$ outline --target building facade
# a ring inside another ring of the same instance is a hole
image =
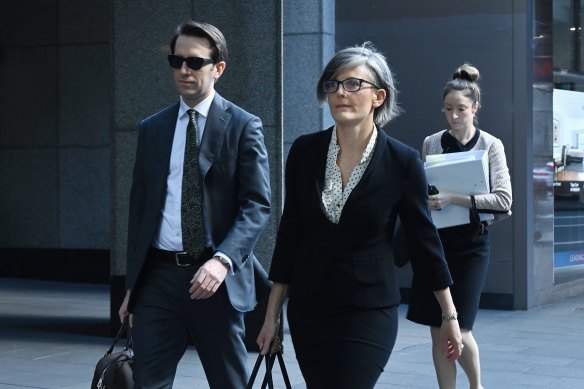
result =
[[[574,295],[584,295],[584,225],[580,220],[582,212],[584,141],[581,95],[583,90],[582,0],[493,0],[486,2],[462,0],[421,0],[415,2],[364,0],[357,5],[349,0],[289,1],[198,1],[148,2],[43,0],[39,2],[3,1],[0,6],[0,187],[0,277],[33,277],[83,282],[112,282],[112,306],[116,308],[123,288],[126,212],[138,121],[177,100],[165,59],[171,34],[179,22],[192,17],[215,24],[225,32],[231,55],[227,70],[217,87],[218,91],[262,118],[270,157],[275,212],[257,250],[263,264],[268,268],[283,199],[282,171],[289,146],[298,135],[326,128],[331,122],[328,112],[316,102],[315,84],[323,66],[337,49],[371,40],[385,54],[397,76],[400,102],[405,111],[384,130],[418,150],[425,136],[447,126],[441,110],[442,87],[458,65],[467,61],[477,66],[482,73],[483,105],[479,113],[479,126],[504,141],[514,192],[513,216],[491,227],[492,255],[481,305],[486,308],[527,309]],[[406,296],[411,274],[408,267],[400,271],[400,283]]]

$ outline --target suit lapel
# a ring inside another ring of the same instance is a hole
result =
[[[386,150],[387,146],[387,136],[382,129],[378,129],[378,134],[371,157],[368,165],[359,183],[366,181],[376,167],[379,166],[381,160]]]
[[[313,171],[315,184],[315,188],[318,200],[322,199],[322,194],[324,186],[326,167],[327,160],[328,154],[328,147],[331,139],[332,133],[332,127],[321,133],[320,141],[316,143],[315,158],[315,167]]]
[[[199,161],[200,171],[204,177],[207,173],[212,163],[222,142],[232,115],[227,112],[227,102],[218,94],[216,94],[210,107],[201,143],[199,154]]]
[[[362,191],[366,191],[368,186],[367,183],[369,179],[375,179],[375,177],[371,178],[371,175],[374,175],[376,171],[379,171],[379,167],[384,154],[387,149],[387,136],[382,129],[378,129],[378,134],[372,153],[370,161],[361,178],[349,196],[345,205],[345,207],[350,205],[351,199],[361,194]]]
[[[153,164],[154,171],[158,171],[157,177],[165,184],[167,179],[169,170],[171,153],[179,107],[179,103],[169,108],[160,119],[159,125],[156,126],[155,141],[153,145],[157,148],[158,152],[150,154],[158,157],[158,162]]]

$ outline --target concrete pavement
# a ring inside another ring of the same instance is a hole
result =
[[[102,335],[108,332],[109,290],[107,285],[61,283],[32,280],[0,278],[0,389],[28,388],[57,389],[89,388],[95,364],[111,343],[111,339]],[[484,386],[488,389],[580,389],[584,388],[584,297],[578,297],[528,311],[480,310],[474,332],[480,347]],[[417,389],[437,388],[432,362],[429,329],[405,320],[406,306],[401,306],[398,339],[390,360],[376,388]],[[194,349],[189,349],[180,363],[174,388],[208,389],[200,362]],[[289,337],[285,334],[285,359],[289,375],[294,389],[305,388]],[[277,387],[282,388],[283,383],[277,365],[273,370]],[[460,370],[457,389],[469,387]],[[257,357],[257,353],[249,353],[250,371]]]

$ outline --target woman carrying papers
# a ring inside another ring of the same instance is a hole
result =
[[[481,389],[480,362],[478,345],[472,334],[473,325],[478,309],[480,297],[487,271],[490,251],[487,224],[509,215],[512,201],[511,183],[503,145],[499,139],[476,127],[476,113],[480,106],[479,70],[465,63],[454,72],[453,79],[446,84],[443,94],[443,109],[450,128],[427,137],[423,143],[422,154],[425,161],[429,155],[486,150],[488,161],[487,177],[489,190],[483,194],[460,193],[438,185],[429,179],[428,183],[437,187],[438,194],[429,195],[428,204],[433,213],[452,207],[460,206],[468,209],[469,216],[467,224],[456,225],[438,229],[442,241],[446,258],[454,283],[451,288],[455,305],[458,311],[457,317],[463,337],[464,352],[458,360],[468,378],[471,389]],[[436,348],[441,320],[453,320],[455,317],[440,317],[440,308],[433,299],[433,295],[418,284],[414,276],[408,314],[408,319],[418,323],[431,326],[431,333],[433,344],[433,358],[440,389],[456,389],[456,365],[438,357],[440,351]],[[483,221],[479,218],[478,211],[494,214],[491,220]],[[456,181],[466,181],[464,176],[458,176]],[[471,177],[466,177],[470,181]]]

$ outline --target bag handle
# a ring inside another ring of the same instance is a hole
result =
[[[272,374],[271,373],[273,365],[273,360],[271,356],[266,356],[265,358],[266,368],[266,372],[264,376],[264,379],[262,383],[261,389],[265,389],[267,384],[270,389],[274,389],[273,382]]]
[[[104,356],[111,355],[117,343],[120,339],[124,332],[124,331],[128,331],[127,332],[126,344],[123,351],[129,351],[133,356],[133,343],[132,330],[129,324],[129,317],[127,316],[124,320],[114,339],[112,344],[106,352]]]
[[[261,389],[265,389],[267,385],[270,389],[274,389],[273,378],[271,373],[276,357],[278,360],[285,384],[286,389],[292,389],[292,387],[284,362],[283,356],[281,350],[275,353],[270,355],[265,355],[259,354],[255,364],[251,375],[247,385],[245,389],[252,389],[260,367],[264,358],[265,358],[266,370],[262,384]]]
[[[279,351],[276,355],[278,359],[282,375],[287,389],[292,389],[291,383],[285,366],[283,356],[281,351]]]

